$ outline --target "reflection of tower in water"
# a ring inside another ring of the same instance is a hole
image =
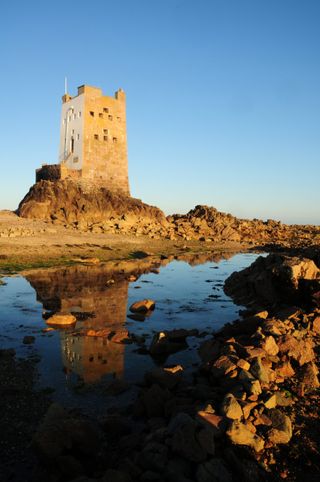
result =
[[[106,337],[81,335],[81,330],[79,335],[75,335],[65,332],[60,332],[63,363],[67,370],[77,374],[86,382],[93,382],[98,380],[103,376],[109,374],[118,377],[123,376],[124,366],[125,345],[112,342]],[[80,327],[86,332],[88,329],[93,330],[101,330],[105,329],[122,330],[126,321],[126,316],[128,292],[128,281],[123,280],[107,288],[102,292],[98,289],[97,291],[90,289],[90,292],[82,292],[80,297],[65,298],[61,300],[61,307],[62,311],[71,312],[90,313],[90,317],[85,321],[77,323],[77,328]]]
[[[38,300],[42,302],[44,309],[56,312],[63,312],[76,314],[78,320],[76,326],[76,334],[66,330],[60,330],[62,361],[66,372],[78,374],[85,382],[94,382],[106,375],[121,377],[124,371],[124,360],[126,345],[112,342],[107,337],[91,336],[84,335],[89,330],[100,330],[109,329],[113,331],[123,330],[126,320],[128,293],[128,281],[122,277],[113,284],[108,286],[107,281],[116,273],[110,273],[110,269],[106,269],[102,266],[97,267],[81,266],[74,266],[69,268],[46,270],[41,270],[28,275],[28,280],[36,290]]]

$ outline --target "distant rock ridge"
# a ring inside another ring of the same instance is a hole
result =
[[[158,208],[144,203],[140,200],[110,192],[106,188],[82,181],[75,181],[66,179],[52,182],[43,180],[33,185],[18,207],[17,214],[24,218],[35,219],[52,222],[83,231],[98,233],[106,232],[139,235],[147,235],[153,238],[159,238],[192,240],[254,244],[278,243],[284,246],[302,246],[320,243],[320,227],[308,225],[289,225],[283,224],[279,221],[270,220],[264,221],[257,219],[250,220],[240,219],[230,214],[220,212],[214,207],[199,205],[184,215],[176,214],[166,217],[162,211]]]

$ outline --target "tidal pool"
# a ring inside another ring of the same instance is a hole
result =
[[[127,403],[137,390],[136,384],[142,380],[145,372],[160,364],[166,365],[181,364],[188,376],[199,360],[197,350],[201,342],[228,322],[237,318],[242,307],[236,305],[224,294],[223,285],[226,278],[233,272],[248,266],[259,256],[251,253],[223,254],[208,257],[184,256],[180,259],[157,262],[149,259],[89,266],[79,265],[64,268],[42,269],[25,272],[23,276],[7,277],[3,279],[6,284],[0,287],[0,343],[3,348],[15,348],[18,356],[34,357],[38,361],[39,387],[52,389],[52,398],[68,406],[76,406],[88,411],[99,411],[116,404]],[[154,359],[146,352],[156,332],[177,328],[198,329],[200,336],[187,338],[188,347],[160,361]],[[105,337],[83,335],[88,329],[99,330],[109,328],[116,331],[126,330],[145,341],[142,345],[114,343]],[[71,312],[78,318],[74,328],[63,328],[44,333],[47,317],[54,312]],[[136,321],[128,317],[131,302],[151,297],[156,303],[156,309],[143,321]],[[23,344],[23,337],[31,334],[36,338],[33,344]]]

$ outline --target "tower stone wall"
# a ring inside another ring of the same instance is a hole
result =
[[[60,133],[59,164],[49,166],[44,164],[36,173],[36,181],[43,179],[82,179],[97,185],[103,186],[110,190],[130,195],[128,173],[126,122],[126,97],[124,92],[121,88],[116,92],[114,97],[105,96],[99,88],[84,85],[79,87],[77,95],[73,97],[66,93],[62,98],[62,107]]]

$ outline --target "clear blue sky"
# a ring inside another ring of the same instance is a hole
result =
[[[0,122],[1,148],[0,208],[14,209],[34,181],[34,171],[40,164],[57,162],[61,98],[64,87],[64,77],[68,76],[69,92],[75,95],[77,86],[84,83],[101,87],[108,96],[121,87],[127,92],[127,119],[130,179],[132,195],[160,207],[167,213],[188,211],[197,204],[207,204],[243,217],[273,218],[288,222],[320,224],[320,0],[154,0],[36,1],[12,0],[2,4],[0,20],[1,70],[0,84],[1,106]]]

